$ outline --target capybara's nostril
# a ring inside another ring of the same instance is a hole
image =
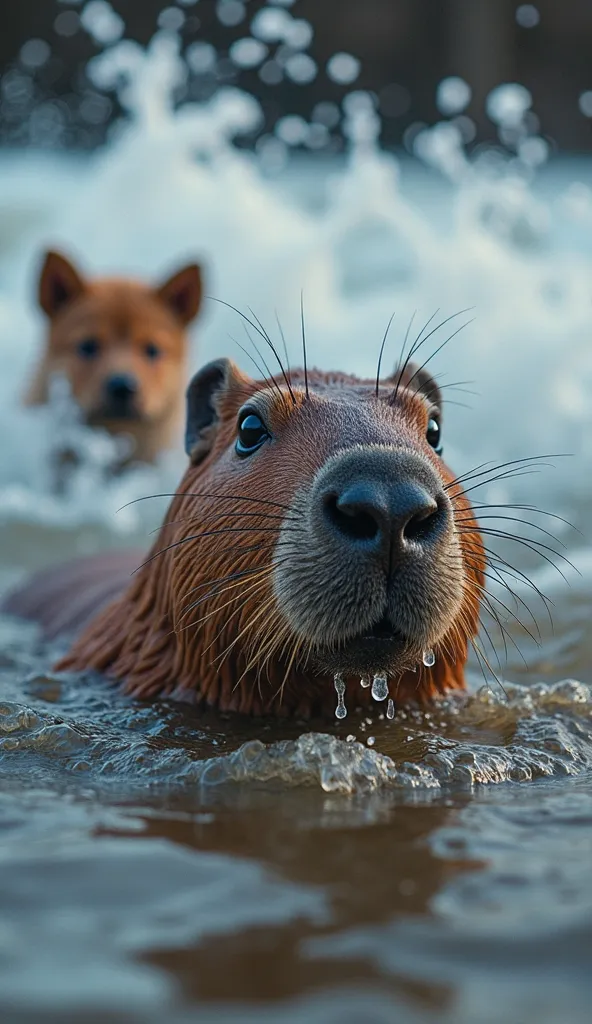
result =
[[[336,531],[350,540],[366,542],[379,540],[385,529],[388,529],[388,509],[384,504],[378,491],[369,484],[361,482],[352,484],[340,494],[327,494],[324,499],[325,516]]]
[[[410,479],[391,484],[390,493],[391,525],[391,553],[401,554],[413,547],[427,545],[435,539],[447,517],[445,498],[440,501],[416,480]]]
[[[106,381],[105,388],[105,393],[109,401],[116,404],[125,404],[131,401],[135,396],[138,389],[138,385],[136,380],[133,376],[126,374],[121,374],[113,376]]]
[[[403,526],[402,535],[403,543],[411,541],[420,544],[429,542],[439,530],[442,520],[446,518],[445,505],[431,498],[426,494],[426,504],[413,514]]]

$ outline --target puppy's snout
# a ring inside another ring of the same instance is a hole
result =
[[[105,395],[108,405],[124,409],[132,405],[138,391],[138,382],[134,376],[127,374],[120,374],[110,377],[105,384]]]
[[[321,525],[321,532],[328,543],[342,547],[344,555],[378,557],[387,569],[394,568],[399,562],[421,556],[423,552],[433,548],[446,532],[450,522],[449,504],[438,478],[420,458],[407,453],[372,452],[370,457],[359,456],[337,460],[325,479],[317,498],[322,510],[317,520]]]

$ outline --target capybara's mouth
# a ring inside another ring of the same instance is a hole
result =
[[[384,615],[374,626],[365,629],[338,646],[322,648],[317,648],[316,657],[322,670],[334,673],[369,675],[380,673],[394,674],[416,667],[419,651],[418,645],[394,626]]]

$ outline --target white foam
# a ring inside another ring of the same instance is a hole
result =
[[[405,161],[379,149],[376,140],[380,124],[372,99],[360,92],[347,98],[344,126],[349,146],[346,160],[313,164],[297,158],[277,184],[268,179],[263,146],[261,160],[235,147],[234,139],[253,128],[261,114],[257,102],[235,89],[221,89],[209,103],[174,106],[175,91],[188,77],[174,33],[159,31],[146,51],[130,40],[114,45],[92,63],[91,74],[103,87],[116,86],[127,117],[105,149],[88,158],[21,153],[0,159],[0,211],[5,227],[0,246],[0,427],[9,441],[0,454],[0,515],[68,523],[101,517],[111,522],[115,505],[160,488],[158,474],[133,476],[97,492],[92,475],[66,505],[48,494],[44,469],[52,432],[40,412],[19,411],[19,396],[41,345],[43,325],[32,300],[40,250],[47,245],[61,246],[82,259],[89,271],[159,276],[189,257],[204,262],[208,294],[255,312],[273,333],[278,311],[295,362],[299,360],[299,303],[304,292],[310,362],[373,376],[382,335],[393,310],[396,314],[384,366],[394,365],[410,317],[418,329],[438,308],[442,319],[470,306],[470,312],[443,327],[425,347],[426,355],[466,320],[474,319],[430,365],[448,382],[473,380],[472,412],[448,406],[443,432],[446,456],[459,473],[480,462],[548,452],[571,453],[575,458],[558,460],[556,470],[503,483],[489,493],[491,500],[527,500],[564,513],[587,508],[592,457],[589,396],[592,382],[592,249],[581,215],[582,193],[570,190],[570,169],[560,164],[534,177],[543,150],[524,121],[531,100],[521,88],[509,85],[490,100],[491,112],[502,126],[517,126],[522,155],[468,158],[459,128],[445,121],[417,139],[418,159]],[[245,368],[254,369],[232,339],[245,340],[239,316],[210,300],[194,333],[193,368],[219,354],[232,354]],[[257,14],[258,37],[278,41],[294,21],[287,9],[275,6]]]

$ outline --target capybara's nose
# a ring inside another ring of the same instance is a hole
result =
[[[345,552],[378,556],[385,565],[393,569],[402,559],[416,557],[434,546],[450,524],[449,504],[438,478],[418,462],[419,472],[414,472],[413,456],[406,456],[390,467],[387,460],[373,472],[373,467],[357,460],[344,473],[330,474],[320,494],[324,529],[332,543],[338,543]]]
[[[109,377],[105,384],[105,393],[108,403],[119,406],[124,406],[129,405],[136,395],[138,388],[137,380],[131,375],[127,374],[120,374]]]

